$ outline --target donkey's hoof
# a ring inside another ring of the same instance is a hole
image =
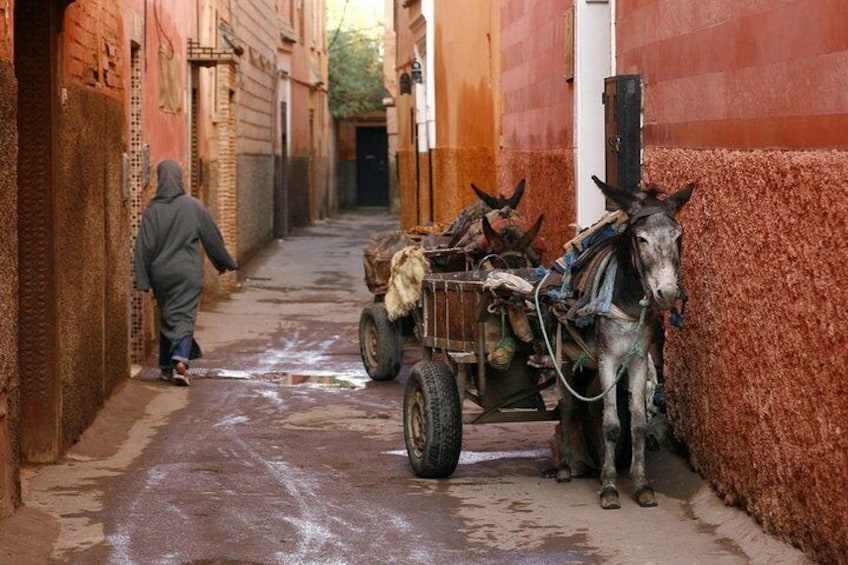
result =
[[[558,470],[556,477],[556,481],[561,483],[564,482],[570,482],[572,477],[571,470],[567,467]]]
[[[602,489],[600,496],[600,504],[603,509],[620,509],[619,495],[617,489],[611,486],[607,486]]]
[[[649,486],[643,486],[636,491],[636,495],[637,503],[642,507],[652,507],[657,506],[657,503],[653,489]]]

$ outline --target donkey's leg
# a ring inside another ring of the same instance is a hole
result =
[[[605,509],[616,509],[620,508],[619,498],[615,483],[617,475],[615,459],[616,447],[620,434],[621,427],[617,409],[616,387],[611,386],[615,381],[617,367],[610,355],[601,355],[598,364],[601,389],[606,390],[612,387],[606,395],[603,400],[603,412],[602,427],[604,438],[604,460],[601,473],[601,490],[600,499],[601,507]]]
[[[645,472],[645,440],[647,425],[645,401],[645,393],[648,371],[647,358],[635,356],[630,362],[628,367],[629,387],[629,406],[631,422],[632,448],[632,457],[630,469],[630,475],[634,485],[638,504],[643,507],[656,506],[656,501],[653,490],[649,485]]]
[[[574,399],[571,394],[558,379],[557,384],[558,403],[560,414],[559,459],[557,463],[557,471],[556,480],[559,482],[567,482],[571,480],[571,472],[572,456],[570,440],[571,433],[571,420],[574,403]],[[567,379],[571,376],[570,371],[565,370],[564,375]]]

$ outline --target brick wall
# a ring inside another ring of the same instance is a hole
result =
[[[7,61],[12,59],[12,47],[13,31],[12,27],[13,21],[13,5],[10,0],[0,0],[0,61],[6,60]]]
[[[115,97],[123,96],[124,64],[120,31],[122,27],[121,0],[76,0],[66,9],[65,26],[65,74],[69,79]]]

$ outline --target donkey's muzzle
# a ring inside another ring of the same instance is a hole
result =
[[[679,287],[675,285],[676,286],[665,286],[659,287],[653,290],[653,299],[658,308],[665,310],[669,310],[672,308],[679,297]]]

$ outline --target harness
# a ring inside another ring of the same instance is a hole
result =
[[[581,328],[592,324],[597,316],[602,316],[637,323],[637,334],[612,384],[604,391],[594,397],[585,397],[572,388],[556,364],[555,369],[560,380],[573,396],[587,402],[598,401],[616,386],[633,356],[644,356],[639,340],[639,333],[644,324],[649,302],[649,291],[645,279],[643,266],[639,258],[636,238],[632,228],[641,219],[660,213],[669,214],[664,207],[652,206],[641,209],[629,216],[621,212],[609,215],[599,222],[607,224],[584,239],[579,236],[565,245],[566,254],[554,263],[553,268],[561,273],[563,281],[559,291],[552,289],[546,294],[554,300],[552,310],[573,341],[581,348],[582,352],[574,364],[577,368],[587,359],[595,359],[593,353],[574,326]],[[632,265],[638,276],[645,296],[639,301],[640,311],[638,318],[631,316],[612,303],[615,281],[619,266],[614,247],[614,238],[622,236],[629,230]],[[534,299],[542,335],[549,355],[555,358],[544,323],[538,295],[550,271],[536,287]],[[687,294],[681,283],[679,289],[681,309],[673,308],[670,315],[670,323],[676,327],[682,327]]]

